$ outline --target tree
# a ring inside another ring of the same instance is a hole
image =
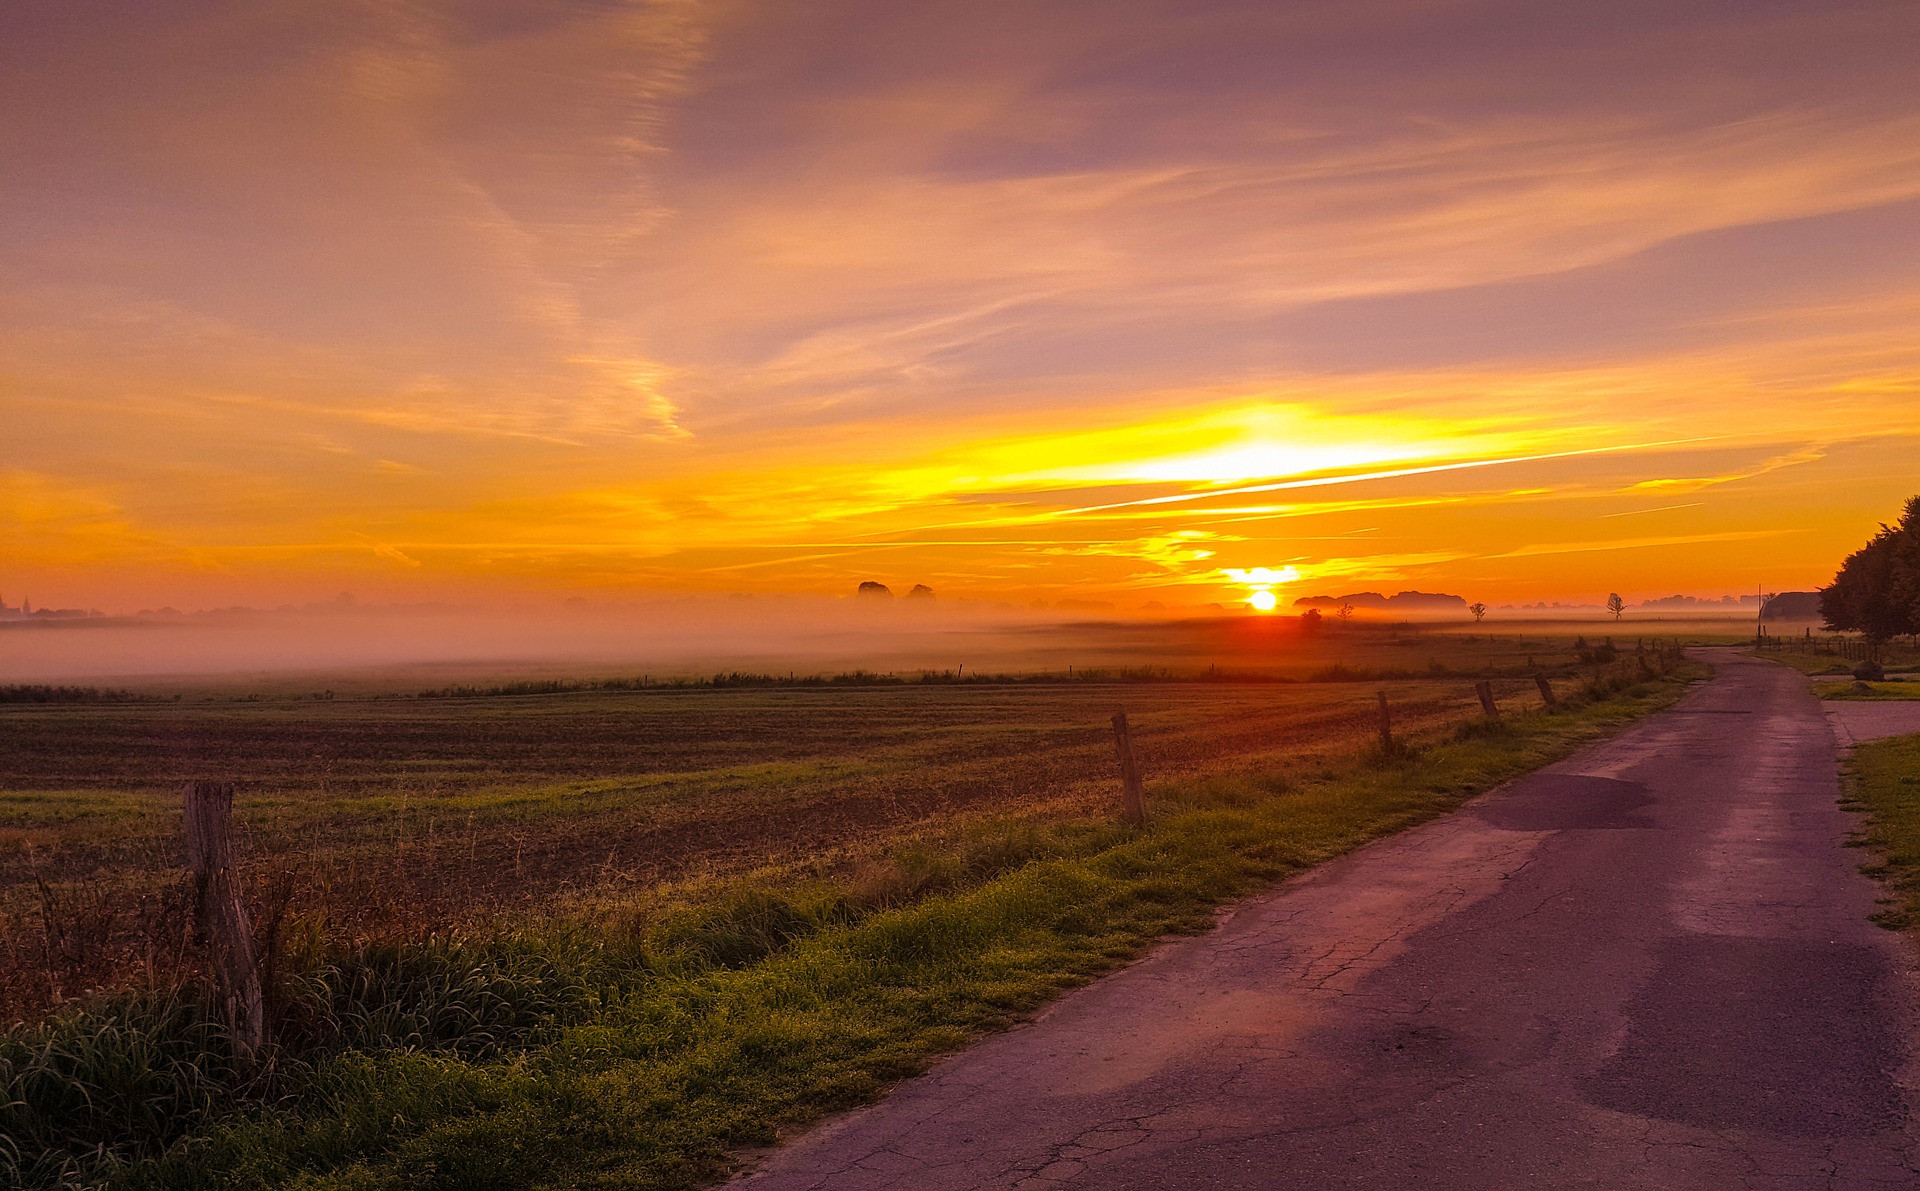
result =
[[[1317,608],[1310,608],[1300,617],[1303,634],[1311,636],[1318,633],[1323,623],[1323,616]]]
[[[1820,609],[1827,626],[1833,630],[1858,632],[1875,641],[1920,632],[1920,495],[1909,499],[1898,524],[1883,526],[1861,549],[1848,556],[1831,584],[1820,593]]]
[[[1337,614],[1340,620],[1344,623],[1350,621],[1355,611],[1354,606],[1350,603],[1342,603],[1338,610]]]
[[[1607,597],[1606,607],[1616,620],[1620,619],[1626,607],[1625,600],[1617,593],[1612,593]]]
[[[1476,623],[1482,621],[1488,610],[1487,606],[1482,602],[1477,602],[1468,606],[1468,610]]]

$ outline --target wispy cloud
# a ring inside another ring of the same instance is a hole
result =
[[[1789,529],[1767,529],[1701,534],[1645,537],[1624,539],[1606,539],[1578,542],[1561,542],[1533,544],[1491,556],[1499,559],[1540,557],[1554,555],[1603,552],[1611,553],[1620,551],[1726,542],[1751,541],[1777,537],[1797,531]]]
[[[1766,533],[1782,587],[1806,583],[1910,486],[1920,408],[1920,130],[1902,46],[1920,34],[1920,12],[1895,5],[1637,10],[1595,26],[1577,6],[1541,6],[1491,32],[1480,9],[1398,0],[1338,5],[1127,0],[1087,13],[1050,6],[665,0],[466,6],[426,1],[334,7],[23,9],[0,48],[0,412],[11,509],[0,513],[0,565],[36,579],[145,592],[170,574],[235,576],[295,595],[357,573],[425,592],[576,584],[844,588],[870,564],[959,577],[981,596],[1223,589],[1227,572],[1296,565],[1307,583],[1374,575],[1558,598],[1605,566],[1611,583],[1731,584],[1737,545]],[[1637,515],[1682,512],[1692,536],[1608,538]]]

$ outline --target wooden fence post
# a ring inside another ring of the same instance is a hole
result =
[[[1379,691],[1378,695],[1379,727],[1381,747],[1384,755],[1391,755],[1393,751],[1393,742],[1390,709],[1386,691]]]
[[[1475,685],[1475,689],[1487,717],[1498,719],[1499,712],[1493,696],[1490,680],[1478,680]]]
[[[251,925],[241,901],[232,869],[230,826],[233,791],[232,783],[195,781],[185,786],[183,823],[188,864],[194,876],[196,929],[209,948],[220,1003],[224,1009],[237,1055],[244,1061],[252,1061],[266,1045],[266,1019],[262,985]]]
[[[1538,688],[1543,699],[1544,705],[1549,709],[1557,708],[1557,697],[1551,684],[1544,675],[1536,674],[1535,679]]]
[[[1123,786],[1122,817],[1128,823],[1136,827],[1145,826],[1146,814],[1141,776],[1132,746],[1128,722],[1125,712],[1116,712],[1112,718],[1117,756],[1121,772]]]

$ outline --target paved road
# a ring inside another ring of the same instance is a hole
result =
[[[1891,736],[1920,733],[1920,700],[1882,701],[1833,700],[1823,704],[1837,740],[1843,748]]]
[[[986,1041],[867,1108],[773,1152],[744,1186],[752,1191],[1043,1187],[1222,1188],[1920,1188],[1915,977],[1903,939],[1868,924],[1876,894],[1843,844],[1850,819],[1836,808],[1835,737],[1802,678],[1781,667],[1724,653],[1717,676],[1673,710],[1432,824],[1376,844],[1241,907],[1215,934],[1166,946],[1138,965],[1069,996],[1036,1023]]]

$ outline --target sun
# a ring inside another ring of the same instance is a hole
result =
[[[1269,612],[1274,610],[1279,602],[1272,590],[1256,590],[1247,598],[1247,602],[1255,609],[1262,612]]]

